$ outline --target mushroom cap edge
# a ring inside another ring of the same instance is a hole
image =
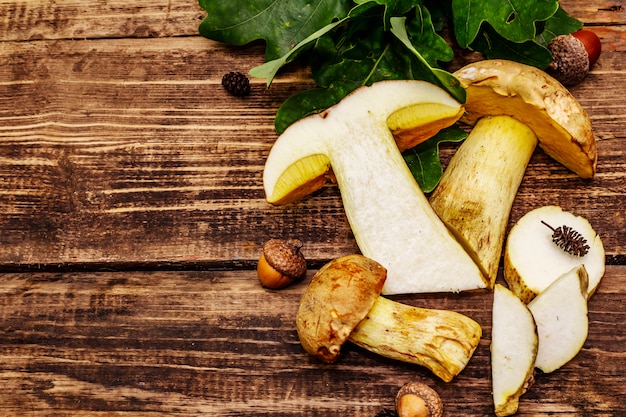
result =
[[[467,91],[466,114],[461,120],[472,125],[483,115],[508,115],[522,121],[534,130],[539,140],[539,145],[546,153],[582,178],[593,178],[597,164],[597,152],[596,141],[588,114],[567,88],[541,69],[509,60],[492,59],[474,62],[463,67],[454,73]]]

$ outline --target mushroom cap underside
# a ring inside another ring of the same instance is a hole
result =
[[[472,125],[480,118],[487,115],[507,115],[517,119],[533,129],[539,140],[539,145],[546,153],[582,178],[592,178],[596,172],[597,158],[596,141],[588,115],[581,105],[567,89],[555,79],[540,69],[513,61],[493,59],[475,62],[467,65],[454,73],[467,91],[466,113],[461,120]]]
[[[337,258],[324,265],[313,277],[302,297],[296,317],[296,326],[301,344],[309,354],[326,363],[332,363],[337,359],[342,345],[346,342],[353,329],[365,318],[379,296],[386,278],[386,269],[376,261],[359,254],[355,254]]]

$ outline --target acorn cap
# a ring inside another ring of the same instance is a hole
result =
[[[582,41],[571,35],[560,35],[551,40],[548,47],[553,56],[553,60],[546,71],[565,86],[571,86],[580,83],[590,70],[590,62],[588,53]]]
[[[300,251],[303,245],[302,241],[295,239],[286,240],[280,239],[270,239],[265,244],[263,248],[263,255],[270,266],[280,273],[288,276],[294,279],[298,279],[304,276],[306,272],[306,261],[303,255]]]
[[[443,413],[443,405],[439,394],[429,386],[423,383],[415,382],[411,382],[404,385],[397,393],[395,401],[397,406],[398,403],[403,396],[412,394],[417,396],[424,400],[429,411],[429,417],[442,417]]]

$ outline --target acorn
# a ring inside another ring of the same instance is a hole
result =
[[[307,268],[305,258],[301,251],[303,244],[300,240],[294,239],[285,240],[281,239],[270,239],[264,244],[263,251],[257,265],[257,272],[259,280],[264,287],[272,289],[281,289],[301,279],[305,276]]]
[[[598,59],[601,51],[601,43],[597,35],[589,30],[582,29],[571,34],[557,36],[550,41],[548,48],[552,54],[553,60],[546,71],[565,86],[572,86],[581,82]]]
[[[399,417],[442,417],[443,413],[443,405],[439,394],[433,389],[424,383],[418,382],[410,382],[401,387],[396,396],[395,402],[396,406],[396,410]]]

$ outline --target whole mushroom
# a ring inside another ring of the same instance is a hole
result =
[[[555,79],[537,68],[506,60],[484,60],[467,65],[454,73],[467,91],[466,114],[461,120],[474,126],[471,132],[452,157],[439,184],[430,197],[430,204],[481,267],[493,287],[499,266],[506,229],[512,205],[528,164],[537,144],[549,155],[582,178],[592,178],[595,174],[597,159],[596,142],[587,113],[569,91]]]
[[[386,277],[386,269],[377,262],[362,255],[355,254],[334,259],[318,270],[303,294],[296,316],[296,326],[301,345],[311,355],[324,363],[332,363],[337,360],[343,345],[348,341],[373,352],[389,358],[424,366],[447,383],[465,368],[478,344],[482,333],[480,325],[465,315],[448,310],[425,309],[393,301],[380,296]]]

